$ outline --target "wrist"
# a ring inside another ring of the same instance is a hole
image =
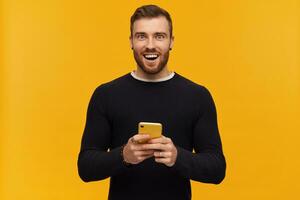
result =
[[[128,167],[132,165],[132,164],[126,161],[125,159],[124,152],[126,145],[125,143],[121,148],[121,155],[123,164]]]

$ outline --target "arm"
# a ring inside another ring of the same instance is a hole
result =
[[[78,168],[78,172],[81,179],[86,182],[92,181],[101,180],[113,175],[120,173],[125,167],[122,162],[121,151],[121,147],[113,149],[108,152],[111,140],[111,128],[108,120],[106,116],[105,111],[103,104],[103,94],[100,85],[100,87],[96,89],[92,96],[88,106],[86,123],[81,143],[81,147],[79,155],[77,164]]]
[[[174,170],[182,176],[196,181],[207,183],[211,183],[218,184],[224,179],[225,175],[226,167],[226,163],[225,158],[223,154],[221,141],[219,133],[217,124],[217,120],[216,109],[212,98],[208,90],[205,90],[204,103],[202,106],[203,110],[199,116],[194,128],[193,138],[195,154],[189,151],[177,146],[177,157],[175,165],[173,167]]]

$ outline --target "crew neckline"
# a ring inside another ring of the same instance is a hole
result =
[[[139,77],[136,74],[134,69],[130,74],[134,79],[145,82],[152,82],[156,83],[159,82],[163,82],[171,79],[175,76],[175,72],[174,71],[169,74],[168,76],[162,78],[151,80],[153,79],[147,79]]]

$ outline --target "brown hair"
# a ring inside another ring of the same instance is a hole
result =
[[[136,9],[134,13],[131,17],[130,24],[130,29],[131,35],[132,37],[133,26],[134,22],[142,18],[153,18],[157,17],[162,16],[166,18],[169,24],[169,27],[170,37],[172,37],[172,29],[173,29],[172,25],[172,21],[170,15],[167,11],[163,9],[158,6],[154,5],[145,5]]]

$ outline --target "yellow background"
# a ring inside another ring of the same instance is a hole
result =
[[[299,154],[300,140],[299,118],[300,110],[300,0],[213,0],[157,1],[129,0],[111,1],[89,0],[2,0],[0,9],[0,95],[1,120],[0,151],[0,200],[28,199],[33,200],[73,199],[106,199],[108,191],[108,180],[88,184],[81,181],[77,173],[77,157],[85,121],[87,105],[93,91],[99,84],[109,81],[135,69],[135,64],[129,44],[129,18],[137,7],[144,4],[156,3],[169,11],[173,17],[175,42],[170,59],[169,68],[206,87],[211,91],[217,107],[219,127],[223,143],[224,152],[227,160],[227,176],[221,185],[209,185],[196,182],[192,183],[193,199],[299,199],[300,158]]]

